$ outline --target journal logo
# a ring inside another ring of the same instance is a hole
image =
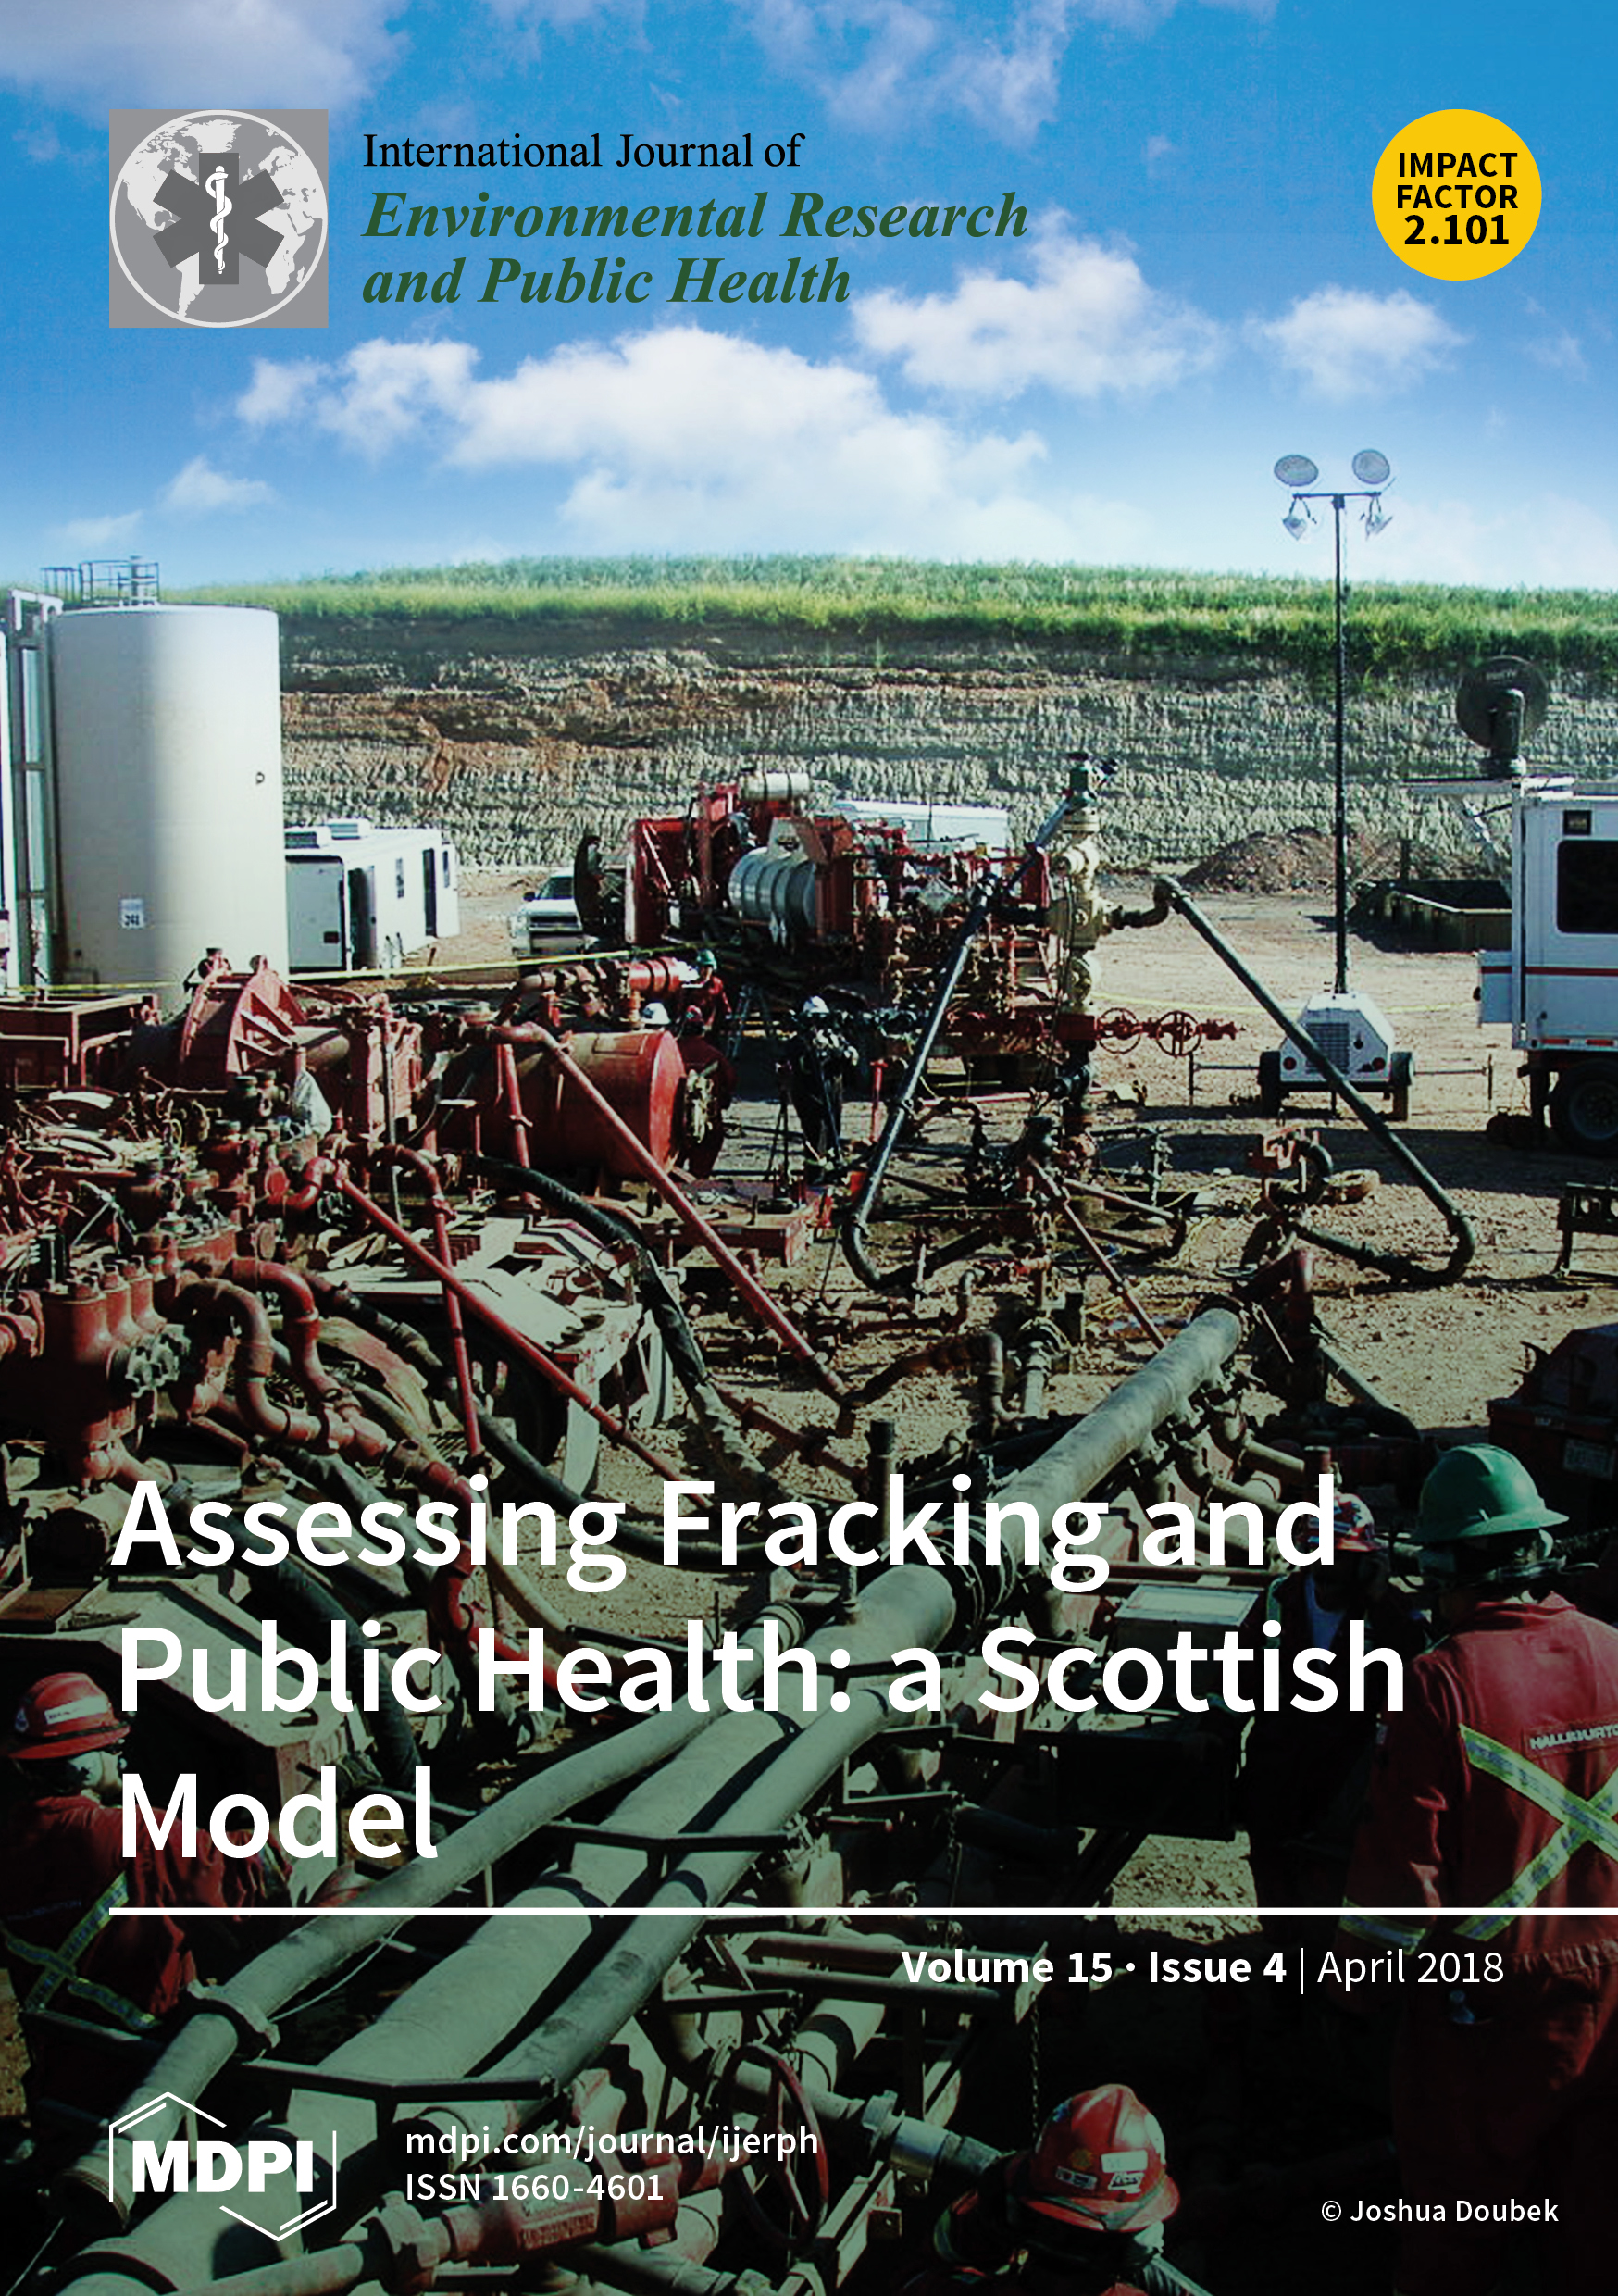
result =
[[[281,2243],[336,2209],[337,2139],[334,2131],[330,2162],[318,2160],[311,2141],[271,2138],[251,2140],[242,2147],[202,2132],[202,2123],[216,2131],[225,2125],[216,2116],[169,2091],[107,2124],[108,2193],[118,2195],[119,2141],[128,2147],[126,2188],[133,2203],[150,2195],[194,2193],[231,2196],[218,2202],[223,2213]],[[145,2124],[178,2114],[182,2130],[157,2140],[134,2134]],[[282,2215],[288,2199],[307,2203]]]
[[[113,111],[109,122],[109,324],[156,327],[324,326],[327,322],[327,113],[292,110],[270,116],[230,110],[183,112]]]

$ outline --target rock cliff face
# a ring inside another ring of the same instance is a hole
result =
[[[626,626],[558,635],[534,624],[343,624],[283,622],[284,734],[289,819],[361,813],[380,821],[442,823],[471,864],[520,867],[566,856],[587,825],[612,842],[635,813],[677,808],[700,783],[787,763],[808,770],[817,795],[922,796],[1008,803],[1020,828],[1033,826],[1064,782],[1065,755],[1080,747],[1120,765],[1107,806],[1107,855],[1118,866],[1187,862],[1241,835],[1328,818],[1332,742],[1330,693],[1309,690],[1294,674],[1209,661],[1152,669],[1057,649],[944,642],[838,648],[774,632],[698,632],[688,645]],[[1348,735],[1354,822],[1376,839],[1406,834],[1461,854],[1474,845],[1455,805],[1412,790],[1415,778],[1468,774],[1480,755],[1454,726],[1452,680],[1380,684],[1351,695]],[[1567,680],[1528,753],[1537,768],[1598,778],[1618,773],[1618,695]]]

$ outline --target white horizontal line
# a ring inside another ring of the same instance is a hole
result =
[[[1167,1917],[1213,1916],[1228,1919],[1298,1918],[1363,1921],[1366,1916],[1424,1921],[1500,1915],[1500,1906],[1358,1906],[1349,1909],[1311,1906],[1248,1906],[1206,1903],[1140,1907],[988,1904],[894,1907],[773,1905],[740,1903],[708,1906],[604,1905],[367,1907],[364,1903],[327,1907],[123,1907],[115,1911],[114,1918],[266,1920],[448,1918],[480,1921],[492,1918],[716,1918],[840,1920],[929,1920],[996,1916],[1042,1920],[1096,1919],[1149,1921]],[[1513,1917],[1604,1919],[1618,1931],[1618,1908],[1533,1905]]]

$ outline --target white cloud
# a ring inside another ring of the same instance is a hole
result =
[[[653,549],[753,550],[777,546],[784,533],[801,549],[850,549],[949,556],[1128,557],[1144,547],[1147,523],[1129,504],[1050,482],[1041,437],[974,430],[890,406],[876,379],[839,361],[819,362],[693,327],[669,327],[609,344],[578,343],[482,380],[470,346],[372,342],[282,393],[280,420],[316,424],[362,451],[375,448],[381,421],[390,445],[432,446],[442,463],[472,473],[558,469],[568,483],[554,521],[565,546],[604,552]],[[258,380],[249,394],[261,412],[271,394]]]
[[[63,147],[54,127],[46,123],[39,126],[20,129],[14,131],[13,140],[25,153],[28,157],[38,164],[51,164],[61,157]]]
[[[485,0],[485,4],[499,21],[508,25],[541,26],[565,31],[595,16],[606,14],[628,15],[639,21],[642,14],[642,0]]]
[[[1008,37],[1002,45],[984,37],[972,40],[957,52],[944,76],[942,93],[958,98],[961,106],[991,131],[1023,141],[1056,115],[1061,69],[1068,40],[1068,0],[1028,0],[1013,10]]]
[[[187,515],[242,510],[274,500],[273,490],[263,480],[232,479],[213,468],[205,455],[193,458],[176,476],[160,497],[164,508]]]
[[[1555,372],[1562,372],[1580,381],[1587,380],[1590,370],[1579,338],[1567,330],[1531,340],[1526,344],[1528,356],[1540,365]]]
[[[401,343],[375,338],[357,346],[333,368],[307,358],[278,365],[265,358],[255,359],[252,381],[236,403],[235,413],[253,429],[301,421],[334,434],[372,458],[384,455],[433,416],[451,417],[467,403],[478,355],[469,345],[452,343]]]
[[[278,363],[262,357],[255,359],[251,384],[236,402],[235,412],[252,429],[286,420],[298,411],[317,384],[324,370],[318,361],[308,359]]]
[[[1444,365],[1465,340],[1431,307],[1402,288],[1384,296],[1331,285],[1299,299],[1281,319],[1253,324],[1252,337],[1324,397],[1338,400],[1400,390]]]
[[[813,88],[834,116],[861,126],[875,126],[891,117],[891,106],[910,91],[940,40],[940,27],[932,9],[903,0],[757,0],[757,6],[740,9],[775,69]]]
[[[1392,521],[1375,542],[1357,551],[1356,579],[1411,580],[1468,585],[1618,589],[1618,533],[1611,520],[1584,502],[1553,493],[1513,493],[1481,509],[1460,499],[1425,501],[1389,497]]]
[[[888,291],[855,300],[852,317],[860,343],[877,356],[898,359],[907,381],[921,386],[1003,398],[1038,385],[1077,398],[1133,397],[1173,385],[1214,364],[1223,352],[1223,331],[1209,318],[1150,288],[1131,255],[1056,231],[1048,231],[1032,248],[1035,279],[1030,282],[990,272],[964,273],[954,292],[911,298]]]
[[[898,112],[922,107],[966,113],[995,134],[1023,142],[1057,116],[1060,74],[1077,26],[1086,21],[1144,37],[1173,14],[1181,0],[1014,0],[994,11],[974,8],[968,0],[737,0],[737,8],[777,71],[813,89],[834,115],[857,127],[886,129]],[[1199,4],[1267,18],[1274,0],[1197,0]]]
[[[499,51],[504,60],[525,71],[539,69],[546,62],[546,35],[568,35],[599,17],[615,20],[615,35],[624,45],[644,45],[644,0],[483,0],[498,29]]]
[[[85,0],[44,8],[31,0],[5,0],[0,8],[0,81],[90,111],[172,104],[176,90],[229,89],[239,105],[317,103],[334,110],[360,97],[389,66],[399,45],[388,19],[404,13],[404,0],[116,0],[116,5],[87,5]]]
[[[122,514],[111,514],[68,521],[52,530],[60,541],[77,549],[95,551],[113,543],[128,541],[140,526],[143,514],[136,510]]]

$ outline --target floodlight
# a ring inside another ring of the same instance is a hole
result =
[[[1376,448],[1363,448],[1353,455],[1351,466],[1358,488],[1317,487],[1319,467],[1309,455],[1285,455],[1273,465],[1275,478],[1290,491],[1290,503],[1281,526],[1293,541],[1302,543],[1317,522],[1313,505],[1315,501],[1330,502],[1335,546],[1333,581],[1334,664],[1334,794],[1336,976],[1333,996],[1348,998],[1348,829],[1346,742],[1347,648],[1345,617],[1345,518],[1350,500],[1363,505],[1363,527],[1368,538],[1378,535],[1391,520],[1383,505],[1383,490],[1393,481],[1389,459]]]

